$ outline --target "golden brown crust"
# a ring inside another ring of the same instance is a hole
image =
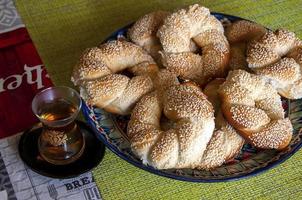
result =
[[[249,141],[251,141],[255,146],[255,144],[260,148],[268,148],[277,149],[281,150],[287,147],[291,140],[292,136],[293,128],[291,123],[289,119],[288,118],[284,119],[274,120],[263,129],[259,132],[251,135],[249,137]]]
[[[203,85],[215,77],[224,77],[229,60],[229,44],[223,33],[223,28],[221,22],[211,15],[208,9],[197,4],[196,4],[184,9],[178,10],[167,17],[157,34],[163,47],[163,51],[160,52],[163,65],[169,70],[175,73],[179,76],[185,79],[190,79]],[[202,55],[197,54],[192,51],[192,39],[196,45],[202,49]]]
[[[143,16],[137,20],[133,26],[129,29],[128,34],[129,37],[131,41],[140,46],[144,48],[153,58],[157,60],[159,57],[158,53],[162,48],[160,43],[159,40],[156,35],[157,31],[162,24],[164,20],[169,14],[169,12],[159,10],[159,11],[152,12]]]
[[[129,114],[135,103],[145,94],[149,92],[153,89],[153,83],[151,79],[153,75],[157,73],[158,69],[151,56],[144,51],[141,47],[129,42],[116,40],[108,42],[97,47],[91,48],[84,51],[78,63],[73,70],[72,80],[75,85],[79,85],[81,89],[81,95],[88,103],[102,108],[109,112],[124,115]],[[115,74],[128,68],[135,76],[131,79],[124,75],[123,74]]]
[[[226,80],[222,79],[216,79],[212,81],[205,87],[204,92],[208,97],[209,100],[213,105],[215,109],[215,130],[211,139],[208,144],[199,166],[198,168],[207,170],[221,166],[225,162],[234,157],[238,154],[244,143],[244,139],[236,131],[225,119],[222,114],[221,107],[221,102],[218,93],[219,86]]]
[[[247,53],[247,60],[249,67],[268,82],[272,84],[275,89],[283,96],[287,98],[294,99],[302,98],[302,89],[301,85],[302,79],[302,64],[301,66],[302,48],[301,41],[296,37],[294,33],[283,29],[279,29],[274,32],[270,31],[268,32],[256,41],[250,44]]]
[[[159,29],[157,34],[159,38],[165,52],[172,53],[188,52],[192,49],[190,49],[191,38],[194,37],[200,33],[200,30],[206,21],[210,14],[209,9],[195,4],[185,9],[181,9],[173,13],[167,17],[164,21],[163,25]]]
[[[245,55],[246,48],[246,44],[241,42],[242,43],[238,43],[232,44],[230,46],[230,55],[229,66],[230,70],[242,69],[243,70],[248,71],[252,71],[248,68],[248,64],[246,60],[246,53]]]
[[[129,38],[135,43],[141,46],[144,46],[147,40],[155,36],[159,27],[162,25],[163,21],[169,14],[169,12],[159,10],[147,14],[139,18],[129,30],[128,33]]]
[[[220,109],[221,105],[221,101],[218,94],[218,90],[220,86],[221,85],[222,85],[225,80],[226,79],[220,78],[218,78],[211,81],[211,82],[207,84],[203,91],[205,95],[206,95],[208,99],[212,104],[214,108],[215,112],[215,117]]]
[[[236,128],[244,130],[249,131],[261,128],[270,122],[270,119],[266,113],[261,109],[257,108],[253,106],[243,105],[234,104],[230,106],[229,107],[224,104],[222,109],[229,112],[225,112],[226,117],[227,117]]]
[[[105,107],[111,103],[114,99],[114,97],[121,95],[127,86],[128,83],[130,79],[126,76],[119,74],[111,74],[104,77],[102,77],[93,81],[89,81],[83,82],[82,88],[86,88],[84,90],[86,95],[81,97],[85,100],[85,101],[92,105],[95,105],[101,107]]]
[[[221,87],[219,93],[222,99],[223,99],[222,110],[225,117],[231,125],[239,131],[243,137],[256,147],[269,149],[272,148],[280,150],[289,144],[292,136],[292,126],[289,120],[284,118],[284,112],[282,106],[281,99],[276,90],[273,89],[271,85],[267,84],[261,79],[258,76],[250,74],[242,70],[237,70],[230,72],[226,80]]]
[[[121,95],[114,99],[115,100],[108,105],[104,108],[107,112],[123,114],[125,115],[130,113],[134,106],[137,101],[145,94],[153,89],[153,84],[152,80],[149,76],[145,75],[139,75],[141,76],[136,76],[130,79],[126,87]]]
[[[227,41],[223,35],[223,33],[220,33],[215,30],[210,30],[202,33],[195,37],[194,40],[202,49],[202,55],[199,55],[192,52],[172,53],[160,52],[162,59],[162,64],[170,71],[185,79],[189,79],[194,81],[202,85],[208,82],[212,79],[216,77],[224,77],[227,70],[227,66],[229,61],[229,46]]]
[[[227,38],[230,43],[230,58],[229,67],[231,70],[242,69],[249,71],[248,65],[246,59],[246,52],[247,44],[262,36],[267,32],[266,28],[261,25],[257,24],[256,23],[244,20],[240,20],[235,22],[228,26],[227,26],[225,34]]]
[[[111,70],[107,67],[101,57],[102,53],[100,49],[96,47],[92,47],[94,48],[89,48],[84,51],[81,56],[78,63],[76,65],[73,69],[71,80],[74,84],[75,85],[79,85],[83,80],[88,81],[96,79],[106,75],[111,74]]]
[[[226,29],[226,30],[225,34],[228,40],[231,44],[234,43],[238,43],[245,42],[243,43],[249,42],[260,37],[266,33],[266,28],[259,24],[252,22],[244,20],[240,20],[233,23],[229,26]]]
[[[137,104],[133,110],[128,127],[128,134],[131,140],[131,147],[135,154],[147,164],[159,169],[180,168],[195,168],[199,164],[203,153],[213,133],[214,127],[214,112],[211,104],[209,103],[199,87],[191,83],[185,83],[183,84],[173,84],[165,91],[157,91],[144,96]],[[167,119],[172,121],[174,125],[167,130],[162,130],[160,120],[162,111]],[[151,131],[155,131],[154,136],[153,138]]]

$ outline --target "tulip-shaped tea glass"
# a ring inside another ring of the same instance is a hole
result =
[[[57,165],[63,165],[68,164],[78,159],[83,153],[85,145],[85,141],[81,132],[75,121],[76,118],[80,110],[82,103],[79,94],[73,89],[66,87],[50,87],[38,93],[34,98],[32,102],[32,109],[35,114],[43,124],[43,129],[38,141],[38,147],[41,157],[48,162]]]

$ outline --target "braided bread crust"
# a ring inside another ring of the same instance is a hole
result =
[[[151,56],[140,47],[132,43],[124,41],[111,41],[96,47],[90,48],[84,51],[78,63],[73,70],[72,80],[74,84],[80,86],[80,93],[83,99],[90,104],[100,107],[109,112],[124,115],[129,114],[137,101],[145,94],[151,91],[153,87],[152,75],[158,72],[158,68]],[[134,77],[130,78],[128,76],[121,74],[116,74],[126,69],[133,73]]]
[[[221,109],[221,100],[219,99],[218,90],[220,86],[225,80],[223,79],[216,79],[207,84],[204,90],[204,94],[207,95],[208,99],[214,107],[215,113],[215,130],[211,139],[207,146],[199,166],[197,168],[208,170],[220,166],[224,163],[236,156],[240,151],[245,141],[235,129],[227,122],[223,116]]]
[[[267,31],[267,29],[261,25],[256,23],[244,20],[240,20],[233,23],[226,27],[226,29],[225,34],[230,44],[230,55],[229,68],[232,70],[239,69],[243,69],[247,71],[249,70],[248,65],[246,59],[246,53],[247,45],[254,40],[264,35]]]
[[[274,88],[283,96],[290,99],[297,99],[302,98],[302,42],[296,37],[294,33],[283,29],[279,29],[274,32],[270,31],[268,32],[256,41],[250,44],[247,53],[247,58],[248,66],[257,74],[264,78],[267,82],[271,83]]]
[[[207,100],[199,88],[191,84],[187,83],[174,85],[168,88],[166,93],[162,94],[157,91],[146,95],[139,101],[132,112],[131,119],[128,125],[128,135],[131,140],[131,148],[144,163],[159,169],[180,168],[194,168],[198,166],[208,143],[213,134],[214,126],[214,112],[211,104]],[[163,113],[174,125],[168,130],[163,130],[160,121]]]
[[[159,56],[158,52],[162,49],[160,42],[156,34],[159,28],[162,24],[164,20],[169,14],[169,12],[159,10],[159,11],[152,12],[145,15],[138,19],[134,24],[129,30],[128,35],[131,41],[140,46],[144,48],[155,60],[159,60]]]
[[[267,149],[276,149],[280,150],[286,148],[292,137],[293,128],[289,119],[284,117],[284,111],[282,107],[281,99],[277,92],[273,87],[258,76],[249,73],[243,70],[235,70],[230,72],[225,82],[221,86],[219,92],[222,99],[222,111],[227,120],[245,139],[256,147]]]
[[[214,16],[210,15],[210,10],[197,4],[196,4],[184,9],[178,10],[170,15],[165,19],[163,24],[158,31],[157,34],[163,47],[163,51],[160,52],[163,65],[169,70],[185,79],[190,79],[202,85],[215,77],[224,77],[229,58],[229,44],[223,33],[224,32],[222,24]],[[192,51],[192,41],[194,41],[196,45],[202,49],[202,56]]]

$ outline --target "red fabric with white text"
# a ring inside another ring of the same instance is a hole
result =
[[[0,34],[0,138],[6,137],[13,134],[24,130],[28,128],[38,121],[36,117],[33,114],[31,108],[31,102],[35,94],[39,91],[52,85],[51,81],[48,77],[46,71],[38,54],[25,28],[18,28],[20,29]]]

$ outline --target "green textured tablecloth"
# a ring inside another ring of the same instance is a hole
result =
[[[251,1],[237,1],[233,0],[225,1],[202,1],[176,0],[166,1],[156,0],[150,1],[114,0],[17,0],[16,5],[19,12],[54,83],[58,85],[71,85],[70,79],[71,69],[84,49],[98,44],[112,32],[121,27],[134,21],[140,16],[150,11],[160,9],[171,10],[178,7],[198,2],[214,11],[238,16],[252,20],[271,28],[283,27],[295,32],[301,39],[302,35],[302,1],[288,1],[284,0],[264,1],[255,0]],[[277,167],[258,176],[238,181],[219,183],[190,183],[173,180],[161,177],[148,173],[129,164],[107,150],[104,160],[93,172],[95,179],[104,199],[302,199],[302,151],[297,152],[292,158]]]

